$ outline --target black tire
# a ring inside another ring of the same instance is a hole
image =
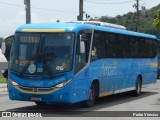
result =
[[[141,78],[139,77],[138,76],[136,84],[136,88],[133,92],[134,97],[135,96],[139,96],[141,94],[142,82]]]
[[[46,102],[35,102],[36,105],[41,106],[46,105]]]
[[[95,85],[92,83],[90,90],[90,92],[89,97],[87,101],[85,101],[85,106],[88,107],[92,107],[94,105],[96,96],[95,89]]]

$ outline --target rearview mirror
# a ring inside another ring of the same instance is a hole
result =
[[[12,35],[7,37],[4,39],[4,42],[6,43],[3,43],[5,48],[4,49],[4,53],[3,53],[5,56],[8,62],[9,60],[11,47],[14,40],[14,36]]]

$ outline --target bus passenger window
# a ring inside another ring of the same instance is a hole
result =
[[[139,45],[138,40],[135,39],[137,38],[132,37],[131,40],[131,49],[130,47],[131,51],[131,58],[138,58],[139,56]]]
[[[104,58],[106,57],[106,50],[105,37],[105,33],[103,32],[95,31],[94,34],[93,42],[92,49],[92,60],[94,60]]]
[[[95,46],[93,44],[91,53],[92,61],[93,61],[98,59],[97,54],[97,50]]]
[[[117,36],[118,35],[109,33],[107,34],[106,35],[106,50],[107,56],[105,57],[110,58],[114,58],[118,57],[119,53],[117,41]]]

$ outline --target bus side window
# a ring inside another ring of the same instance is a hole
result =
[[[97,33],[95,32],[93,40],[92,51],[91,56],[92,54],[92,61],[99,59],[98,58],[98,54],[97,56],[98,53],[96,52],[100,49],[98,49],[98,44]]]
[[[117,57],[122,58],[130,58],[130,40],[129,42],[130,37],[126,35],[118,35],[118,43],[119,47],[118,45],[119,51],[118,49],[119,53],[119,56]]]
[[[106,57],[109,58],[117,58],[119,54],[118,48],[118,44],[116,43],[118,43],[117,39],[118,41],[118,36],[115,34],[110,33],[106,34]]]
[[[157,50],[157,44],[156,40],[153,39],[152,42],[152,46],[153,44],[152,49],[152,53],[151,57],[153,58],[156,57],[158,51]]]
[[[137,41],[135,37],[132,37],[131,40],[131,44],[130,42],[131,46],[131,58],[138,58],[139,56],[139,46],[138,39]]]
[[[146,51],[147,55],[146,53],[146,58],[151,58],[152,57],[153,49],[152,50],[153,45],[153,41],[149,39],[146,39],[146,49],[147,47]]]
[[[147,58],[146,55],[146,40],[143,38],[139,38],[139,58]]]
[[[102,32],[96,31],[94,33],[93,43],[92,48],[92,54],[91,52],[92,56],[92,61],[103,58],[107,57],[106,56],[106,46],[105,39],[106,41],[105,36],[106,38],[105,33],[106,32]]]

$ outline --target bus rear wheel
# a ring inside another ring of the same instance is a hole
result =
[[[86,107],[90,107],[94,105],[96,96],[95,89],[95,85],[92,83],[90,90],[90,92],[89,97],[87,101],[85,101],[85,105]]]
[[[133,92],[134,97],[135,96],[139,96],[141,93],[142,84],[142,80],[139,76],[137,79],[136,86],[136,88]]]

